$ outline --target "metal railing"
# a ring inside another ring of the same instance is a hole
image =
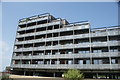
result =
[[[53,25],[60,24],[61,20],[56,20],[50,23],[48,23],[37,25],[25,28],[18,28],[18,31],[26,30],[29,29],[27,30],[31,29],[43,27],[49,26]]]
[[[89,28],[88,24],[87,26],[86,24],[87,27],[83,27],[83,28],[80,26],[76,26],[63,28],[50,30],[43,31],[37,32],[33,32],[37,35],[39,35],[51,33],[60,32],[67,31],[76,30],[80,28],[81,29]],[[28,34],[17,35],[17,37],[30,36],[28,35],[31,33],[26,33]],[[25,29],[21,28],[22,30],[26,29],[27,30],[32,28],[30,27],[26,27],[28,28],[23,28]],[[33,26],[34,28],[36,27],[34,26]],[[18,29],[18,31],[19,31],[19,30]],[[22,35],[23,35],[24,36],[22,36]]]
[[[46,46],[34,47],[34,50],[46,50],[59,49],[64,49],[73,48],[77,48],[90,47],[90,45],[93,47],[98,47],[99,46],[100,47],[109,46],[107,45],[111,46],[115,46],[119,45],[120,41],[110,41],[108,42],[95,42],[91,44],[89,42],[87,43],[71,44],[67,44],[63,45],[58,44],[60,45],[51,46],[53,45],[49,46]],[[32,51],[33,49],[33,47],[29,47],[31,48],[26,48],[14,49],[14,51],[22,51],[20,50],[25,51]]]
[[[120,67],[120,64],[36,64],[38,65],[34,64],[12,64],[11,67],[14,68],[27,68],[40,69],[38,68],[45,69],[71,69],[75,68],[78,69],[94,69],[92,70],[96,69],[100,69],[98,70],[104,69],[102,70],[107,69],[120,69],[119,65]]]
[[[12,59],[58,59],[58,58],[62,59],[63,57],[63,59],[74,58],[90,58],[91,55],[93,58],[99,57],[103,57],[101,58],[106,57],[117,57],[115,56],[120,57],[119,53],[120,55],[120,52],[102,52],[100,53],[78,53],[64,54],[59,54],[51,55],[53,54],[47,55],[33,55],[23,56],[25,55],[16,56],[14,55]]]
[[[75,39],[80,38],[88,38],[89,36],[89,34],[87,33],[85,34],[80,34],[76,35],[64,36],[53,37],[47,38],[36,39],[24,41],[15,42],[15,44],[25,44],[35,42],[33,43],[40,42],[45,42],[46,40],[46,42],[50,41],[63,40]],[[34,35],[34,33],[30,33],[33,35]]]

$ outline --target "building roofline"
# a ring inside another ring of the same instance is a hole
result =
[[[106,29],[112,28],[116,28],[114,27],[119,28],[120,28],[120,25],[116,25],[118,26],[113,26],[105,27],[93,28],[90,30],[95,30],[99,29],[97,30],[101,29],[105,29],[108,28]]]
[[[87,22],[89,23],[89,21],[88,20],[84,21],[79,21],[71,23],[68,24],[74,24],[72,25],[77,24]]]
[[[37,17],[41,16],[50,15],[50,13],[42,13],[44,14],[35,15],[30,17],[24,18],[19,19],[19,23],[20,22],[25,19],[30,18],[37,16]]]

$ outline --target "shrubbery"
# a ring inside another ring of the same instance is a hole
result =
[[[1,80],[12,80],[14,79],[10,79],[8,74],[4,74],[3,73],[2,78]]]
[[[83,73],[80,72],[80,70],[75,69],[72,69],[68,70],[68,71],[64,73],[64,78],[67,80],[80,80],[84,79],[84,77]]]

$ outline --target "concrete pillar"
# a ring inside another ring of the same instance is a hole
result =
[[[55,71],[53,74],[53,77],[55,77]]]
[[[51,58],[50,60],[50,65],[51,63]]]
[[[26,71],[24,71],[24,77],[26,75]]]
[[[96,73],[96,77],[98,80],[98,73]]]

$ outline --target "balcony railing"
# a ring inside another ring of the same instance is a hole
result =
[[[57,21],[54,21],[50,23],[43,24],[32,26],[28,28],[24,28],[23,30],[23,28],[19,28],[18,31],[20,31],[24,30],[37,28],[49,26],[53,25],[60,24],[61,21],[59,20],[55,20]]]
[[[19,21],[19,25],[26,24],[26,22],[29,23],[37,21],[40,21],[48,19],[49,15],[49,14],[46,15],[45,13],[44,15],[40,15],[34,16],[27,18],[22,19]],[[28,20],[27,21],[27,19],[28,19]]]
[[[101,70],[108,69],[120,69],[119,65],[120,67],[120,64],[51,64],[53,65],[47,64],[36,64],[38,65],[32,64],[12,64],[11,67],[14,68],[27,68],[40,69],[38,68],[45,69],[74,69],[72,68],[81,69],[94,69],[92,70],[97,69]]]
[[[83,43],[75,44],[71,44],[59,45],[61,44],[53,46],[52,45],[50,46],[44,46],[36,47],[32,48],[34,47],[26,48],[14,49],[15,53],[17,51],[22,51],[20,50],[25,51],[32,51],[33,49],[36,50],[46,50],[59,49],[66,49],[73,48],[77,48],[90,47],[90,45],[93,47],[100,47],[109,46],[107,45],[111,46],[115,46],[119,45],[120,41],[111,41],[107,42],[95,42],[91,44],[89,43]]]
[[[48,18],[48,16],[44,16],[44,17],[31,20],[26,23],[30,23],[38,21],[47,20]]]
[[[87,34],[80,34],[76,35],[64,36],[55,37],[45,38],[37,39],[24,41],[17,42],[14,44],[25,44],[35,42],[33,43],[39,42],[43,42],[47,41],[45,42],[51,41],[64,40],[74,39],[81,38],[88,38],[89,36],[88,32]],[[33,35],[34,35],[34,33],[30,33]]]
[[[26,48],[22,48],[18,49],[14,49],[15,53],[17,51],[21,51],[21,50],[22,49],[22,51],[31,51],[34,49],[35,50],[47,50],[58,49],[62,49],[75,48],[73,47],[78,48],[82,47],[80,48],[85,47],[90,47],[90,43],[83,43],[81,44],[70,44],[62,45],[48,46],[44,46],[36,47],[32,48],[34,47]]]
[[[116,30],[112,31],[108,31],[108,35],[120,35],[120,31],[119,30]]]
[[[91,33],[91,37],[95,37],[102,36],[107,36],[107,33],[105,32],[102,32],[98,33]]]
[[[92,58],[100,57],[104,58],[102,57],[120,57],[120,52],[102,52],[100,53],[78,53],[64,54],[59,54],[51,55],[53,54],[49,55],[32,55],[28,56],[30,55],[26,56],[21,56],[23,55],[19,56],[13,56],[12,59],[66,59],[73,58],[71,59],[76,58],[87,58],[94,57]]]
[[[47,34],[50,33],[61,32],[66,31],[75,30],[79,29],[79,27],[82,29],[86,28],[84,27],[85,28],[81,28],[81,26],[72,26],[74,27],[69,27],[57,29],[49,30],[37,32],[33,32],[37,35]],[[30,36],[28,35],[34,36],[30,33],[26,33],[28,34],[17,35],[18,39],[20,37],[26,36]],[[26,30],[29,29],[31,29],[31,27],[27,27]],[[23,30],[25,29],[20,28]],[[36,27],[34,26],[33,26],[34,28]],[[86,24],[86,26],[87,26],[87,25]]]
[[[27,24],[27,22],[25,21],[21,22],[20,21],[19,25]]]
[[[99,47],[104,46],[108,46],[108,43],[106,42],[93,42],[91,46],[94,47]]]

